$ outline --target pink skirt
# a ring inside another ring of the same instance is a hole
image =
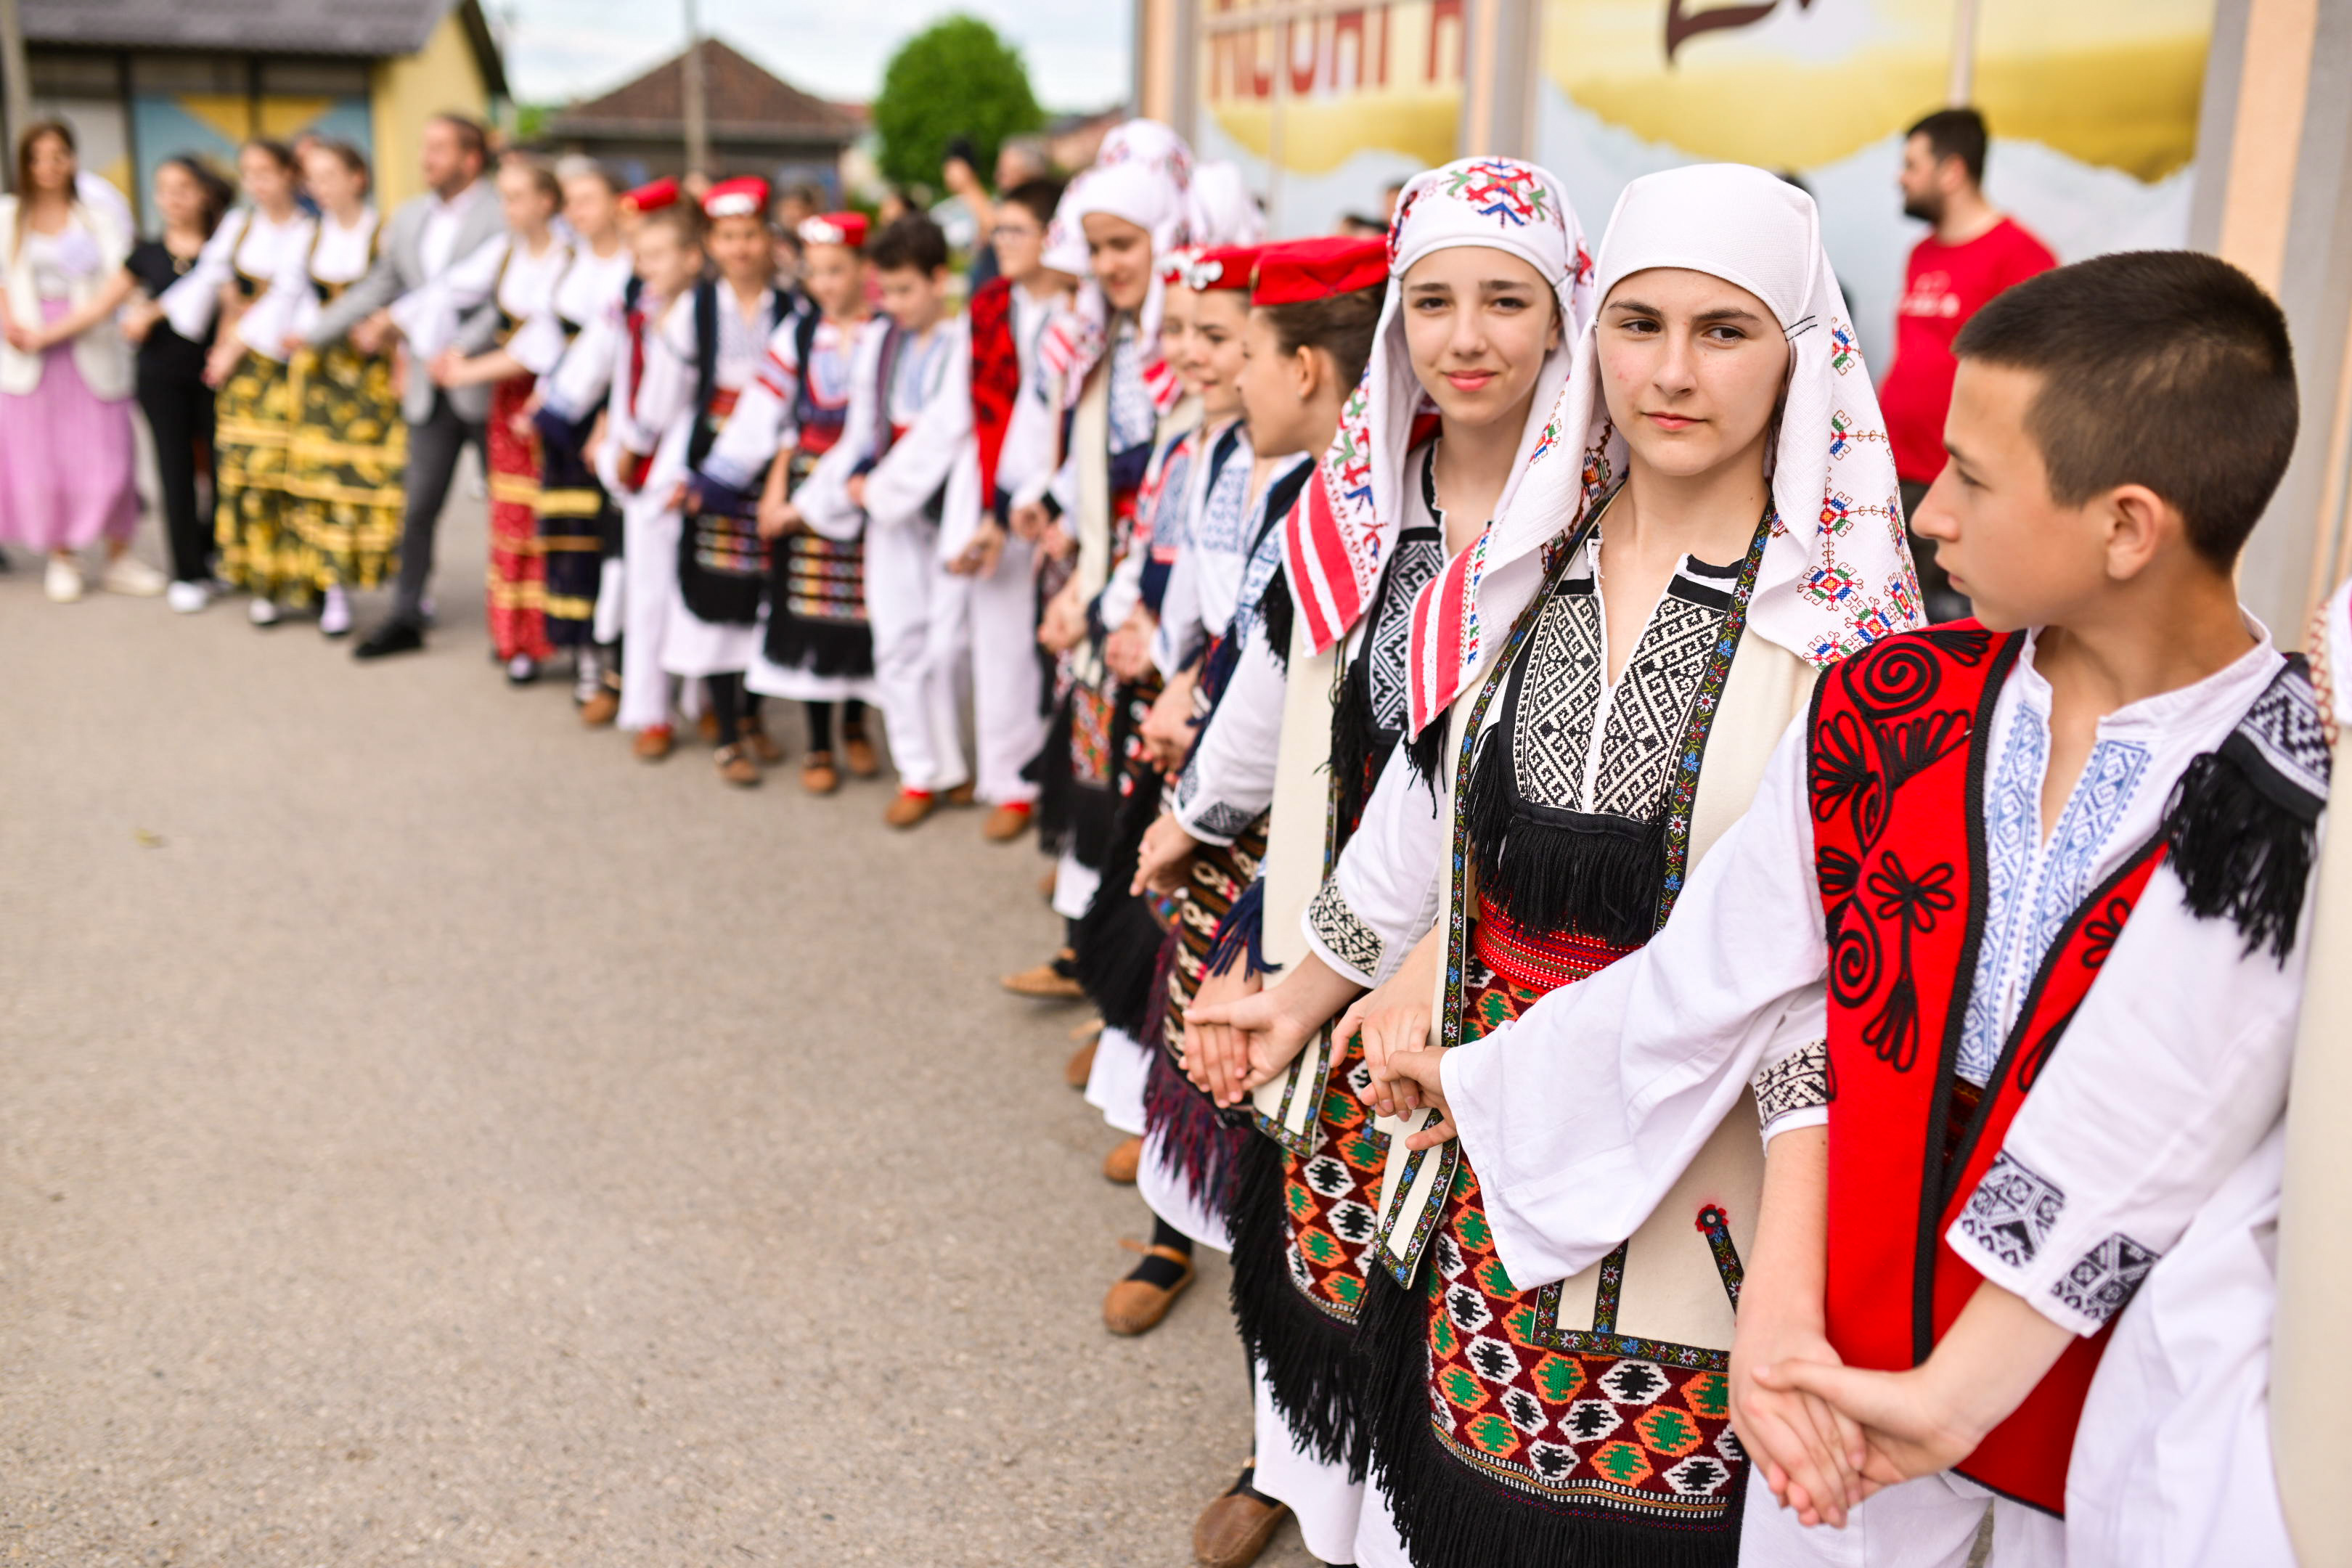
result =
[[[44,351],[40,381],[27,395],[0,395],[0,541],[42,551],[83,549],[100,539],[128,540],[134,531],[140,513],[134,481],[134,447],[131,400],[102,401],[89,389],[74,362],[72,343],[67,342]],[[66,300],[43,300],[44,321],[55,320],[70,307]]]

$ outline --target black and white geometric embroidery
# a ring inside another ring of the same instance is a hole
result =
[[[1401,731],[1406,721],[1408,663],[1412,605],[1423,585],[1441,573],[1446,562],[1443,536],[1436,528],[1403,531],[1397,541],[1379,601],[1369,627],[1368,670],[1371,713],[1376,727],[1385,735]]]
[[[1780,1063],[1759,1070],[1751,1082],[1761,1126],[1769,1131],[1777,1121],[1794,1112],[1829,1104],[1831,1098],[1826,1040],[1816,1040]]]
[[[1601,746],[1602,764],[1588,810],[1644,820],[1655,813],[1679,757],[1680,742],[1690,721],[1691,704],[1717,641],[1727,605],[1693,602],[1670,588],[1652,616],[1612,702]],[[1612,771],[1610,759],[1622,759],[1630,765]]]
[[[2291,668],[2281,672],[2242,718],[2223,748],[2258,758],[2277,783],[2305,797],[2305,808],[2299,815],[2315,819],[2328,799],[2331,756],[2315,691],[2302,669]]]
[[[1246,830],[1260,814],[1220,801],[1211,803],[1192,815],[1193,826],[1202,833],[1224,838],[1233,838]]]
[[[2062,1190],[2004,1152],[1997,1155],[1959,1218],[1958,1228],[1999,1261],[2014,1268],[2030,1264],[2060,1217],[2065,1200]]]
[[[1348,905],[1335,880],[1325,882],[1308,906],[1307,923],[1318,942],[1356,974],[1370,976],[1378,971],[1385,947],[1381,936]]]
[[[2053,1285],[2051,1295],[2084,1317],[2103,1323],[2126,1305],[2161,1256],[2119,1233],[2110,1236],[2061,1276]]]
[[[1593,719],[1602,695],[1602,635],[1600,601],[1587,579],[1581,589],[1572,582],[1544,606],[1519,677],[1518,730],[1511,736],[1514,781],[1520,798],[1529,804],[1563,810],[1581,809],[1581,779]]]

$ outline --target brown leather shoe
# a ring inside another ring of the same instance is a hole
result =
[[[982,831],[984,840],[1000,843],[1008,842],[1018,837],[1032,825],[1034,809],[1026,803],[999,805],[984,818]]]
[[[1174,1283],[1165,1288],[1130,1278],[1117,1281],[1106,1296],[1103,1311],[1106,1328],[1115,1335],[1134,1336],[1147,1332],[1165,1318],[1174,1300],[1192,1281],[1196,1274],[1191,1258],[1172,1247],[1123,1240],[1122,1247],[1179,1265],[1182,1271]]]
[[[725,784],[739,787],[751,787],[760,784],[762,776],[761,768],[741,744],[721,746],[713,755],[719,775]]]
[[[887,826],[898,829],[909,828],[924,821],[937,806],[939,798],[928,792],[903,789],[886,810],[884,820]]]
[[[675,745],[674,731],[668,724],[647,726],[637,732],[633,742],[633,754],[640,760],[647,762],[660,762],[669,755]]]
[[[783,747],[767,732],[758,715],[749,715],[741,721],[740,731],[742,744],[760,763],[772,765],[783,762],[785,754]]]
[[[1057,872],[1053,869],[1047,869],[1040,878],[1037,887],[1040,896],[1050,902],[1055,892],[1057,879]]]
[[[953,807],[968,807],[975,804],[976,795],[974,783],[968,781],[941,793],[940,797],[943,805]]]
[[[698,721],[698,734],[704,742],[715,743],[719,736],[719,728],[717,716],[714,710],[705,707]]]
[[[1066,1062],[1065,1071],[1066,1083],[1074,1089],[1083,1089],[1089,1079],[1099,1040],[1101,1024],[1097,1022],[1074,1032],[1072,1037],[1083,1042]]]
[[[813,752],[804,759],[801,774],[801,782],[804,790],[814,795],[825,795],[834,793],[839,787],[840,776],[831,752]]]
[[[843,752],[849,772],[856,777],[867,778],[877,776],[881,769],[878,754],[868,738],[861,732],[851,731],[844,735]]]
[[[577,715],[583,726],[593,728],[604,727],[612,724],[616,717],[619,704],[618,696],[608,690],[599,689],[580,704]]]
[[[1106,1179],[1117,1184],[1132,1184],[1136,1182],[1144,1147],[1144,1140],[1139,1136],[1129,1136],[1106,1155],[1102,1167],[1102,1173]],[[1089,1047],[1086,1053],[1090,1062],[1094,1048]]]
[[[1288,1512],[1286,1506],[1254,1490],[1254,1460],[1233,1489],[1211,1501],[1197,1518],[1193,1532],[1195,1561],[1204,1568],[1246,1568],[1261,1554]]]
[[[1007,989],[1018,994],[1049,1000],[1076,1000],[1084,996],[1083,988],[1069,969],[1075,962],[1074,952],[1066,948],[1060,951],[1054,959],[1027,970],[1003,977],[1002,984]]]

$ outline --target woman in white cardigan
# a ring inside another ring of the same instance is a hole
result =
[[[127,553],[138,519],[131,407],[132,360],[115,318],[133,282],[124,268],[131,235],[112,214],[82,203],[76,195],[77,157],[71,130],[59,121],[39,121],[26,129],[16,149],[16,195],[0,198],[0,539],[47,552],[47,594],[54,602],[73,602],[85,591],[77,553],[103,539],[108,560],[100,582],[110,591],[150,596],[163,591],[163,575]]]

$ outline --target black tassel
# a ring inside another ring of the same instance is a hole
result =
[[[2246,954],[2267,944],[2281,964],[2294,945],[2317,849],[2315,820],[2290,808],[2263,790],[2231,753],[2227,742],[2221,750],[2195,756],[2184,771],[2168,804],[2164,820],[2170,864],[2183,886],[2189,910],[2203,920],[2227,916],[2246,941]]]
[[[1654,933],[1666,868],[1665,818],[1663,811],[1643,824],[1612,816],[1535,806],[1522,801],[1517,789],[1507,731],[1499,726],[1482,736],[1473,767],[1466,814],[1482,891],[1516,924],[1535,934],[1573,931],[1619,946],[1638,946]]]
[[[1419,1290],[1405,1291],[1381,1268],[1375,1266],[1357,1342],[1363,1355],[1362,1386],[1370,1440],[1370,1473],[1386,1496],[1398,1531],[1418,1568],[1736,1568],[1747,1468],[1742,1467],[1720,1521],[1702,1527],[1615,1518],[1599,1508],[1563,1510],[1475,1474],[1444,1449],[1432,1432],[1425,1300]]]
[[[1191,1196],[1215,1219],[1226,1221],[1231,1212],[1233,1186],[1245,1142],[1260,1138],[1252,1127],[1228,1119],[1177,1067],[1165,1049],[1152,1053],[1145,1093],[1145,1120],[1149,1134],[1156,1145],[1161,1169],[1182,1183]]]
[[[1228,974],[1237,963],[1245,963],[1245,977],[1276,973],[1281,966],[1268,963],[1262,949],[1265,883],[1262,877],[1253,880],[1231,906],[1219,926],[1203,963],[1203,976]]]
[[[1346,1466],[1351,1481],[1363,1480],[1369,1456],[1369,1434],[1361,1418],[1359,1398],[1362,1376],[1353,1328],[1319,1310],[1298,1293],[1288,1274],[1285,1158],[1281,1146],[1263,1136],[1254,1137],[1239,1160],[1230,1217],[1232,1246],[1231,1299],[1244,1342],[1261,1366],[1272,1401],[1303,1445],[1325,1464]]]
[[[1171,1002],[1171,986],[1182,938],[1181,931],[1171,929],[1164,934],[1156,949],[1140,1030],[1134,1037],[1156,1057],[1167,1052],[1167,1026]]]
[[[1335,787],[1335,816],[1340,847],[1358,826],[1369,799],[1397,739],[1381,729],[1371,705],[1368,658],[1360,657],[1349,665],[1333,711],[1329,765]]]
[[[1107,1024],[1141,1041],[1151,1008],[1152,986],[1163,934],[1149,899],[1129,894],[1142,836],[1158,811],[1160,792],[1154,778],[1118,804],[1097,893],[1073,932],[1076,976]]]
[[[1441,712],[1431,720],[1426,728],[1405,742],[1409,759],[1414,771],[1431,793],[1433,816],[1437,813],[1437,795],[1444,786],[1444,774],[1448,763],[1447,741],[1451,727],[1447,713]]]
[[[1276,663],[1286,673],[1294,628],[1295,606],[1287,583],[1286,565],[1278,565],[1259,602],[1258,612],[1267,641],[1267,648]]]

